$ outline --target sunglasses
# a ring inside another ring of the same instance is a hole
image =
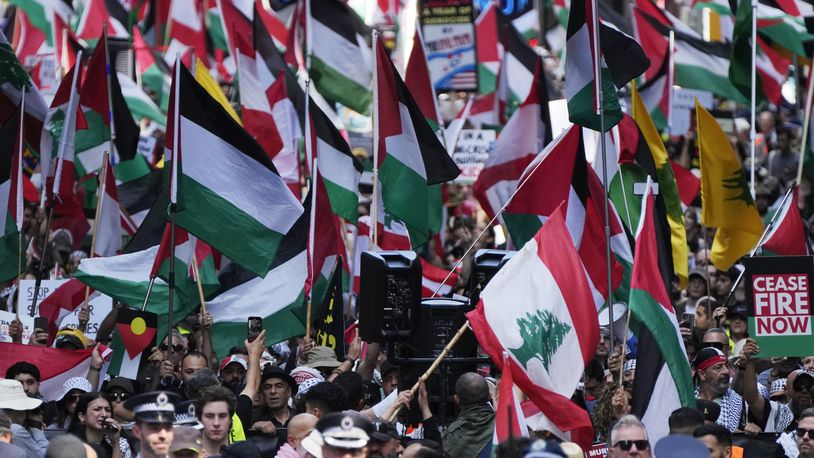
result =
[[[810,439],[814,439],[814,429],[798,428],[797,427],[796,432],[797,436],[801,438],[805,437],[807,434]]]
[[[106,395],[106,398],[111,402],[125,402],[130,396],[130,394],[125,392],[113,392],[115,393],[110,393]]]
[[[72,404],[77,402],[81,398],[82,394],[76,393],[74,394],[70,394],[68,395],[64,398],[68,404]]]
[[[811,391],[814,386],[814,382],[806,381],[805,382],[796,380],[793,384],[793,388],[795,391],[802,392],[806,392]]]
[[[715,342],[705,342],[702,344],[702,348],[714,348],[723,351],[725,347],[725,343]]]
[[[634,444],[638,450],[641,451],[649,449],[650,445],[648,440],[619,440],[613,447],[619,447],[623,451],[630,451]]]
[[[179,344],[176,344],[172,345],[172,350],[175,352],[180,352],[184,349],[183,345]],[[162,343],[158,348],[162,351],[167,351],[168,347],[167,343]]]

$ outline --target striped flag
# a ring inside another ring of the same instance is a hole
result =
[[[447,278],[449,272],[447,269],[438,267],[430,263],[422,257],[420,257],[422,268],[422,297],[426,298],[431,297],[437,291],[436,296],[446,296],[451,293],[458,280],[458,274],[454,272]]]
[[[123,233],[121,221],[122,217],[119,206],[119,200],[113,168],[109,162],[103,165],[105,169],[100,176],[104,176],[104,182],[100,183],[99,194],[99,200],[98,221],[96,222],[97,232],[95,236],[95,244],[93,256],[98,256],[105,257],[114,255],[121,249]]]
[[[369,29],[355,12],[339,0],[307,0],[309,4],[310,16],[307,20],[308,36],[311,41],[308,45],[311,53],[309,71],[319,92],[327,98],[340,103],[362,114],[368,113],[371,96],[370,88],[371,82],[371,51],[365,39],[371,34]]]
[[[631,325],[641,327],[637,364],[638,368],[634,382],[632,412],[642,419],[651,441],[656,442],[669,433],[667,418],[678,407],[695,407],[695,399],[690,369],[676,315],[659,269],[658,254],[668,255],[657,245],[654,221],[654,199],[652,193],[652,182],[647,179],[636,237],[636,245],[629,303],[631,314]],[[652,341],[655,345],[642,345],[642,336],[648,344]]]
[[[496,408],[495,421],[495,429],[493,441],[493,448],[498,446],[501,443],[511,438],[522,437],[528,437],[529,433],[524,413],[518,398],[515,393],[515,386],[513,374],[513,366],[509,354],[504,354],[503,369],[499,383],[498,390],[498,403]]]
[[[560,431],[571,433],[571,440],[586,448],[592,443],[594,436],[589,415],[570,401],[582,375],[585,364],[593,358],[599,339],[598,316],[592,303],[590,288],[578,255],[571,242],[563,205],[552,211],[551,216],[538,232],[492,279],[482,293],[476,309],[467,314],[470,325],[481,346],[496,364],[505,368],[504,364],[510,364],[514,382]],[[503,360],[504,352],[508,354],[508,362]]]
[[[177,185],[179,208],[176,218],[177,224],[209,244],[233,261],[260,276],[265,276],[269,270],[281,239],[303,212],[302,206],[289,190],[264,150],[195,80],[185,67],[177,68],[174,80],[167,133],[167,138],[172,139],[177,132],[179,138],[178,151],[173,151],[173,142],[167,141],[167,157],[177,158],[172,165],[170,197]]]
[[[48,318],[48,331],[51,341],[55,337],[57,332],[61,327],[62,320],[73,313],[78,308],[84,304],[86,285],[74,278],[72,278],[61,285],[52,293],[42,300],[39,306],[39,315]],[[91,288],[88,295],[95,294]]]
[[[178,54],[186,59],[185,64],[190,66],[190,51],[194,52],[198,59],[207,59],[206,32],[203,17],[203,3],[193,0],[171,0],[169,10],[167,32],[167,45],[164,55],[164,61],[171,66]]]
[[[124,100],[135,121],[140,122],[144,117],[162,126],[166,126],[166,115],[144,91],[131,79],[123,73],[117,72],[117,79],[119,83]]]
[[[790,197],[786,201],[782,207],[776,210],[779,214],[776,219],[772,228],[767,235],[763,243],[762,247],[770,251],[779,255],[790,256],[801,256],[809,254],[809,248],[806,235],[806,226],[801,217],[798,205],[798,200],[799,186],[795,186]]]
[[[411,250],[410,237],[406,226],[402,222],[388,214],[385,208],[379,214],[379,221],[377,225],[379,249],[387,251],[400,250]],[[366,251],[372,250],[373,243],[371,229],[371,220],[369,216],[363,216],[358,219],[356,238],[354,246],[353,281],[353,289],[354,293],[359,294],[360,290],[360,280],[361,254]]]
[[[86,41],[92,46],[96,45],[98,40],[106,29],[110,37],[123,38],[129,38],[129,34],[125,25],[114,16],[108,6],[112,6],[116,12],[127,14],[122,5],[116,1],[96,0],[85,0],[80,3],[82,9],[76,29],[76,33],[77,37]]]
[[[163,59],[158,59],[153,51],[146,43],[137,26],[133,30],[133,48],[136,72],[141,78],[142,86],[148,88],[155,96],[163,110],[167,110],[169,101],[169,92],[171,81],[170,72],[169,68]]]
[[[376,44],[377,73],[376,78],[377,90],[376,111],[378,132],[374,133],[374,138],[378,139],[378,155],[379,177],[382,188],[382,200],[389,212],[407,225],[413,246],[422,246],[429,240],[432,227],[431,221],[437,215],[430,215],[429,202],[430,186],[454,179],[460,172],[423,116],[418,106],[390,60],[380,39]]]
[[[498,78],[496,93],[497,112],[502,123],[506,122],[518,107],[527,97],[532,87],[535,73],[535,68],[538,57],[537,53],[528,45],[526,41],[512,25],[507,24],[502,34],[504,45],[503,57]]]
[[[13,114],[0,128],[0,137],[4,140],[0,149],[0,221],[2,229],[0,233],[0,257],[4,260],[0,266],[0,281],[7,281],[19,275],[21,257],[20,249],[23,219],[23,174],[22,165],[23,137],[22,108],[18,108]]]

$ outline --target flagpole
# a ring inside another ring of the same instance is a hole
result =
[[[105,55],[106,69],[106,80],[108,104],[108,112],[110,127],[109,152],[114,162],[116,161],[116,152],[115,147],[116,133],[114,115],[114,110],[112,96],[112,86],[111,79],[113,76],[113,71],[110,59],[107,31],[107,22],[105,22],[103,35],[104,37]]]
[[[594,82],[596,102],[596,113],[599,117],[603,181],[608,184],[608,169],[606,153],[606,146],[603,98],[604,92],[601,76],[600,57],[601,52],[600,25],[597,0],[591,0],[593,27],[593,41],[594,51],[593,55],[594,73]],[[606,306],[608,310],[610,335],[614,336],[614,325],[612,301],[612,270],[610,236],[610,205],[608,192],[604,192],[604,227],[607,282],[607,293]]]
[[[201,281],[200,271],[198,265],[197,255],[195,252],[195,247],[193,247],[192,262],[193,273],[197,287],[198,294],[201,307],[201,313],[202,315],[207,313],[206,304]],[[152,285],[152,279],[151,281],[151,287]]]
[[[674,85],[674,71],[675,61],[674,57],[675,35],[674,31],[670,30],[669,34],[668,65],[667,83],[668,85],[668,111],[667,115],[668,119],[668,133],[670,137],[672,137],[673,127],[673,115]]]
[[[810,135],[809,130],[811,118],[812,106],[812,101],[814,98],[814,63],[809,66],[809,78],[805,104],[804,111],[804,123],[802,131],[802,139],[800,149],[796,182],[801,182],[802,177],[804,160],[806,156],[806,147],[809,140],[808,137]]]
[[[780,214],[782,209],[790,195],[797,186],[796,181],[792,181],[781,202],[776,211],[775,211],[757,243],[748,256],[749,258],[754,257],[758,249],[760,249],[766,237],[772,230],[776,221]],[[738,277],[733,283],[727,296],[722,305],[726,307],[743,277],[745,270],[741,270]]]
[[[172,346],[173,313],[174,301],[175,279],[176,223],[177,198],[178,182],[178,170],[180,166],[180,144],[179,140],[180,120],[180,75],[181,65],[180,54],[177,52],[174,73],[174,109],[172,149],[170,196],[170,201],[169,208],[171,229],[170,232],[170,254],[168,286],[169,287],[168,306],[168,332],[167,337],[168,341],[167,360],[171,360]]]
[[[755,143],[756,139],[756,131],[755,127],[756,121],[756,49],[758,45],[757,40],[757,16],[758,0],[751,0],[752,17],[751,41],[751,98],[750,113],[751,117],[750,140],[750,155],[751,159],[750,174],[750,190],[753,200],[755,196],[755,173],[756,147]]]
[[[150,278],[150,283],[149,281],[147,292],[146,292],[142,307],[141,306],[141,311],[145,311],[155,282],[156,278],[155,276],[154,276]]]
[[[378,99],[378,60],[377,56],[378,32],[374,29],[372,33],[373,37],[373,101],[371,109],[372,113],[373,143],[373,162],[372,166],[373,180],[373,188],[370,215],[371,213],[372,251],[378,251],[378,214],[379,210],[378,206],[379,194],[378,171],[379,149],[379,134],[378,130],[379,126]]]
[[[54,181],[52,191],[53,197],[48,204],[48,212],[46,220],[46,227],[42,242],[41,261],[36,275],[33,300],[29,316],[34,317],[38,302],[38,298],[43,275],[48,238],[52,223],[55,204],[55,200],[59,198],[59,187],[61,179],[65,150],[67,146],[67,138],[71,126],[71,122],[64,122],[62,131],[58,148],[58,158],[54,175]],[[65,121],[72,120],[75,115],[78,101],[76,99],[78,96],[79,74],[83,52],[80,50],[78,53],[73,75],[71,92],[68,104],[68,111],[65,115]],[[69,147],[74,148],[73,143]]]
[[[98,188],[97,199],[93,228],[93,232],[91,241],[91,245],[89,257],[94,258],[101,211],[106,192],[107,176],[109,165],[109,152],[106,151],[103,156],[103,163],[99,178],[100,184]],[[86,284],[84,290],[84,300],[82,308],[83,310],[87,310],[90,291],[90,287]],[[84,332],[84,328],[79,330]]]
[[[22,274],[23,238],[22,225],[24,217],[22,191],[23,168],[22,168],[24,136],[25,100],[26,91],[24,89],[21,94],[20,121],[18,139],[19,143],[18,147],[17,168],[14,172],[17,176],[15,193],[16,209],[15,222],[17,227],[18,235],[17,286],[18,296],[15,307],[15,317],[19,322],[20,286],[20,282]]]
[[[317,157],[313,150],[312,135],[310,117],[310,78],[305,82],[305,137],[306,159],[310,161],[311,169],[311,180],[310,184],[311,200],[311,205],[309,219],[308,250],[308,258],[307,273],[311,283],[306,299],[306,313],[305,334],[304,338],[306,342],[310,341],[313,287],[315,282],[314,273],[315,228],[316,222],[316,217],[318,168]]]

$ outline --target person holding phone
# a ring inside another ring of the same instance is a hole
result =
[[[121,427],[112,415],[112,407],[110,401],[100,392],[91,392],[83,395],[77,405],[72,419],[70,432],[91,446],[96,451],[99,458],[130,458],[133,454],[127,441],[121,434]]]

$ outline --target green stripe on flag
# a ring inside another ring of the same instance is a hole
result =
[[[325,98],[338,102],[362,114],[369,115],[371,97],[372,95],[369,87],[360,85],[324,62],[318,57],[312,54],[310,74],[321,93]]]
[[[429,239],[427,207],[428,197],[428,189],[426,179],[411,168],[396,159],[392,154],[387,154],[379,170],[379,178],[382,183],[398,183],[398,187],[392,187],[382,186],[382,197],[388,212],[404,222],[408,228],[413,247],[423,246]]]
[[[354,222],[358,220],[358,198],[357,194],[341,186],[335,184],[326,179],[322,179],[326,188],[333,212],[338,216],[350,222]]]

